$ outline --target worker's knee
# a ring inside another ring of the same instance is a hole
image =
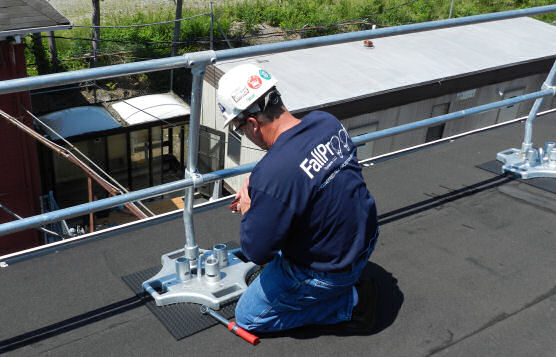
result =
[[[259,308],[257,304],[250,303],[242,296],[238,302],[235,311],[236,323],[241,327],[247,330],[252,331],[256,330],[261,327],[256,323],[257,318],[260,314],[260,312],[255,310]]]

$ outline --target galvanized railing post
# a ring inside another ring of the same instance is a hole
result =
[[[202,177],[197,170],[197,163],[199,142],[200,120],[202,95],[203,79],[207,63],[203,63],[197,64],[193,64],[191,71],[193,76],[191,98],[191,108],[189,124],[187,166],[185,172],[185,179],[189,178],[193,180],[193,185],[185,189],[183,218],[186,238],[185,251],[185,257],[191,260],[197,260],[199,253],[199,249],[195,239],[193,216],[193,208],[195,188],[203,183]]]
[[[530,111],[527,119],[525,125],[525,129],[524,138],[521,149],[521,153],[524,155],[527,153],[528,149],[532,148],[532,142],[533,122],[537,116],[537,115],[544,100],[544,97],[539,97],[541,98],[536,99]],[[555,61],[548,75],[541,88],[541,90],[552,90],[554,94],[552,95],[556,95],[556,87],[554,83],[556,76],[556,61]]]

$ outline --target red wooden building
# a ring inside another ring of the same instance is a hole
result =
[[[14,213],[24,217],[40,214],[39,199],[41,192],[36,142],[26,134],[7,122],[4,118],[0,118],[0,204]],[[69,20],[61,15],[45,0],[11,0],[0,7],[3,16],[0,16],[0,80],[5,80],[26,77],[26,64],[22,39],[26,34],[45,32],[70,28]],[[0,255],[43,244],[42,237],[36,229],[0,237]],[[0,96],[0,109],[22,121],[27,125],[32,126],[32,119],[25,115],[23,107],[31,109],[29,92],[21,92]],[[16,219],[4,210],[0,208],[0,224]]]

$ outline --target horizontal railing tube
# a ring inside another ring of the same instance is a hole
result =
[[[117,196],[75,206],[11,222],[0,224],[0,236],[44,225],[50,223],[113,207],[127,202],[140,200],[183,189],[193,185],[193,178],[186,179],[144,189]],[[358,144],[437,124],[471,115],[530,100],[553,95],[553,91],[549,89],[512,98],[431,118],[382,130],[375,132],[354,137],[353,142]],[[257,163],[251,163],[201,175],[201,182],[208,183],[250,172]]]
[[[181,56],[108,66],[90,69],[11,80],[0,82],[0,95],[19,91],[43,88],[81,82],[88,80],[110,78],[125,75],[192,66],[195,61],[195,57],[205,60],[213,58],[218,61],[241,58],[241,57],[261,55],[276,52],[282,52],[294,50],[342,43],[365,39],[379,38],[430,30],[461,26],[476,23],[486,22],[556,12],[556,4],[531,8],[515,10],[428,22],[388,27],[378,29],[354,32],[297,40],[216,51],[206,51],[188,54]]]
[[[194,53],[177,56],[151,60],[129,63],[106,66],[88,69],[77,70],[69,72],[57,73],[31,77],[0,81],[0,95],[14,92],[52,87],[94,80],[104,79],[127,75],[151,72],[179,68],[190,67],[199,61],[205,61],[214,62],[215,55],[215,51],[203,51]]]
[[[544,90],[500,101],[479,106],[427,119],[402,125],[374,132],[357,136],[352,139],[355,144],[360,144],[365,142],[399,134],[404,132],[422,128],[471,115],[495,109],[514,104],[539,98],[553,95],[552,90]]]
[[[185,179],[165,184],[139,190],[128,193],[74,206],[18,220],[0,224],[0,236],[44,225],[66,219],[79,216],[120,205],[126,202],[135,201],[158,196],[167,193],[181,190],[194,184],[192,179]],[[209,183],[221,179],[235,176],[250,172],[254,167],[256,163],[252,163],[218,171],[203,175],[203,183]]]

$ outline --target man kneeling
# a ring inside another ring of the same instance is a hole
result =
[[[375,202],[366,187],[356,155],[356,148],[342,124],[332,115],[321,111],[314,111],[299,119],[288,112],[276,87],[277,81],[270,73],[251,64],[244,64],[231,69],[219,81],[218,100],[226,125],[232,123],[235,134],[242,135],[267,152],[246,180],[236,196],[239,200],[237,208],[242,215],[240,238],[243,255],[258,265],[268,264],[239,300],[236,309],[236,322],[245,329],[260,332],[280,331],[306,325],[325,325],[342,323],[342,331],[369,331],[372,327],[377,297],[375,282],[360,280],[360,276],[375,246],[378,230]]]

